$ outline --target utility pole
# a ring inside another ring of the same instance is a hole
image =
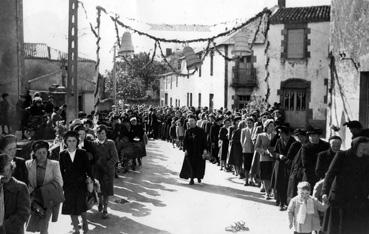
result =
[[[68,65],[67,88],[66,101],[67,107],[66,114],[67,120],[67,124],[77,118],[78,114],[78,74],[77,70],[78,60],[78,0],[69,0],[69,12],[68,35]]]
[[[114,98],[115,112],[117,113],[118,108],[117,97],[117,85],[116,68],[116,47],[118,46],[114,45],[114,51],[113,55],[114,53],[113,62],[113,69],[112,73],[113,77],[113,90]]]

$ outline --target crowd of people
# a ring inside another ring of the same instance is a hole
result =
[[[258,186],[266,201],[273,199],[281,211],[287,210],[291,228],[297,233],[309,233],[315,232],[331,234],[367,233],[369,229],[369,183],[366,179],[369,175],[369,130],[363,128],[357,120],[346,123],[353,136],[351,149],[341,151],[342,139],[337,135],[333,135],[326,141],[321,138],[323,131],[317,128],[294,129],[285,121],[284,112],[278,103],[264,108],[247,108],[237,111],[223,109],[213,110],[206,108],[185,107],[181,108],[148,106],[144,105],[127,106],[121,111],[104,112],[87,114],[81,112],[78,117],[66,125],[62,114],[66,106],[54,107],[52,112],[47,114],[41,98],[36,96],[31,103],[31,108],[39,110],[50,129],[54,139],[51,143],[39,138],[37,126],[30,125],[24,128],[24,137],[26,142],[21,149],[17,149],[17,136],[3,134],[0,138],[0,233],[23,233],[24,229],[31,232],[48,233],[49,221],[57,222],[60,207],[62,215],[70,215],[73,233],[88,232],[86,213],[96,203],[103,219],[107,218],[109,199],[114,193],[114,180],[119,174],[142,168],[142,157],[146,156],[146,145],[149,138],[167,141],[184,153],[184,159],[179,176],[184,179],[189,179],[189,184],[202,183],[205,173],[206,161],[218,166],[220,171],[231,173],[244,181],[244,186]]]
[[[274,199],[280,211],[288,211],[290,228],[294,228],[294,233],[319,233],[336,234],[369,233],[369,182],[365,179],[369,174],[369,130],[363,128],[359,121],[350,121],[344,124],[352,134],[352,143],[351,148],[345,151],[341,151],[342,140],[337,134],[332,136],[326,141],[322,139],[323,130],[310,126],[305,129],[292,129],[285,120],[283,111],[277,103],[273,106],[263,110],[257,109],[245,109],[238,112],[233,112],[221,109],[213,111],[206,108],[200,109],[174,109],[168,108],[156,117],[148,119],[159,119],[159,138],[172,142],[173,147],[177,147],[185,152],[184,162],[180,174],[181,178],[190,179],[189,185],[194,185],[194,179],[201,183],[205,173],[206,160],[218,165],[220,170],[232,173],[245,181],[244,186],[257,186],[264,195],[266,200]]]

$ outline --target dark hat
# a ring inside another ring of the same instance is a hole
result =
[[[43,148],[47,148],[45,149],[49,150],[49,144],[45,141],[41,140],[37,140],[39,141],[34,142],[32,146],[32,151],[35,152],[39,149]]]
[[[243,118],[241,116],[237,115],[238,116],[234,116],[233,121],[236,122],[234,121],[239,121]]]
[[[328,141],[334,140],[338,140],[342,141],[341,137],[340,137],[336,135],[332,136],[331,136]]]
[[[264,112],[259,116],[261,117],[265,116],[269,117],[270,116],[270,112],[266,111]]]
[[[227,111],[226,114],[227,115],[232,115],[232,112],[231,111]]]
[[[343,126],[347,126],[349,128],[357,128],[361,129],[363,128],[362,124],[358,121],[356,120],[352,120],[354,121],[349,121],[343,124]]]
[[[216,122],[218,122],[223,121],[223,117],[221,116],[220,116],[216,118]]]
[[[292,129],[288,123],[286,123],[276,126],[276,130],[280,132],[287,133],[287,134],[291,132],[292,132],[293,129]]]
[[[301,135],[306,136],[307,135],[307,131],[304,129],[295,129],[293,133],[295,136]]]
[[[315,128],[310,126],[309,128],[308,126],[307,133],[309,135],[316,134],[321,135],[323,133],[321,129],[319,128]]]
[[[83,131],[81,130],[86,131],[86,128],[82,125],[76,125],[73,129],[73,131],[78,132],[79,131]]]

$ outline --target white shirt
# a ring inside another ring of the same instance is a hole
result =
[[[81,141],[78,146],[79,149],[82,149],[84,146],[84,141]]]
[[[68,151],[69,154],[72,162],[74,162],[76,150],[75,150],[72,152]]]

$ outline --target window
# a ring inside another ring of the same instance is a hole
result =
[[[241,101],[245,102],[250,101],[250,95],[238,95],[238,100]]]
[[[170,78],[170,89],[172,89],[172,85],[173,81],[172,83],[173,79],[172,81],[172,75]]]
[[[170,99],[170,106],[172,106],[172,96]]]
[[[213,76],[213,68],[214,56],[214,52],[213,49],[210,53],[210,76]]]
[[[180,107],[180,99],[178,99],[178,107]]]
[[[176,87],[178,87],[178,76],[176,76]]]
[[[305,48],[305,29],[288,29],[287,34],[287,58],[292,59],[297,59],[304,58],[305,56],[304,52]]]
[[[298,90],[300,89],[294,89],[296,90],[291,89],[287,89],[283,91],[282,102],[282,103],[284,110],[295,111],[305,111],[306,109],[306,90],[304,89]]]
[[[190,106],[192,106],[192,102],[193,98],[191,97],[193,97],[191,92],[190,95]]]
[[[198,96],[198,107],[201,107],[201,93],[199,93]]]
[[[187,93],[187,106],[189,106],[189,93]]]
[[[169,94],[165,93],[165,100],[164,103],[166,107],[168,104],[168,95]]]

